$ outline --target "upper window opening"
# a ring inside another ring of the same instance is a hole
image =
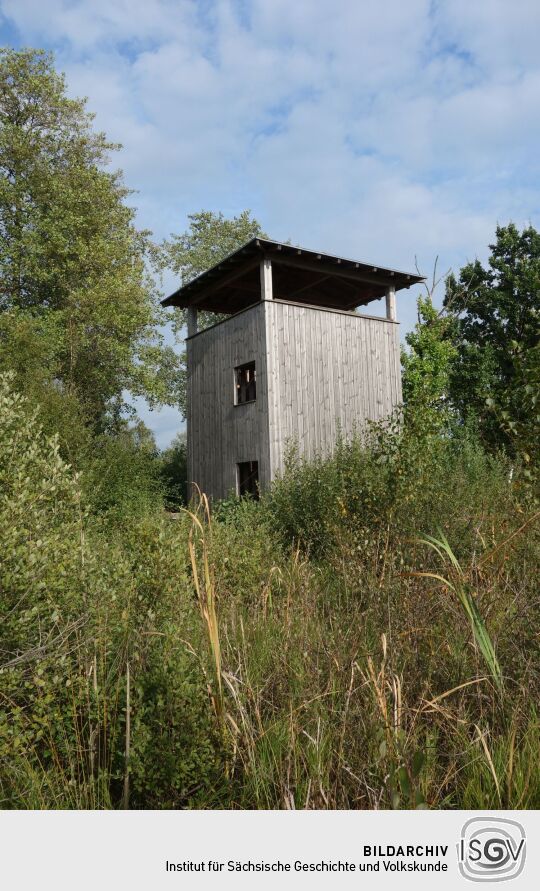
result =
[[[235,404],[242,404],[256,400],[256,377],[255,362],[251,362],[235,368]]]

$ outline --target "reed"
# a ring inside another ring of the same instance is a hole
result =
[[[222,657],[217,612],[215,574],[210,558],[210,543],[212,532],[212,520],[207,496],[199,491],[197,504],[194,510],[183,509],[191,520],[188,544],[193,580],[201,615],[203,619],[213,663],[215,687],[210,693],[215,714],[222,725],[225,717],[222,675]]]
[[[457,599],[470,623],[474,638],[481,653],[494,683],[500,693],[503,689],[503,675],[490,637],[467,578],[467,576],[452,550],[443,532],[439,530],[439,538],[426,535],[418,541],[436,552],[444,566],[450,571],[448,576],[428,571],[417,571],[410,574],[415,576],[430,578],[441,582]]]
[[[52,490],[37,497],[14,463],[0,508],[3,557],[0,572],[0,804],[5,807],[68,808],[128,807],[133,808],[540,808],[539,723],[534,705],[540,698],[538,649],[540,552],[538,507],[513,486],[504,460],[487,456],[478,445],[445,441],[393,449],[382,441],[372,451],[363,443],[343,444],[333,458],[294,467],[258,502],[232,500],[212,508],[201,492],[187,511],[173,516],[149,513],[119,523],[83,514],[68,468],[63,469],[59,496],[57,458],[43,446],[36,466],[34,429],[27,434],[26,463],[43,483],[49,465],[54,469]],[[445,531],[418,539],[418,529]]]

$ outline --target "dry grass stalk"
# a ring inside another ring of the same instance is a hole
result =
[[[123,793],[122,805],[123,809],[129,809],[130,785],[129,769],[131,741],[131,702],[130,665],[128,660],[126,667],[126,714],[125,737],[125,767]]]
[[[224,704],[222,678],[222,656],[216,605],[216,588],[213,568],[210,563],[209,548],[209,537],[211,537],[211,519],[209,503],[206,494],[199,492],[199,503],[195,511],[185,510],[192,521],[188,544],[194,584],[201,615],[204,621],[213,662],[216,689],[212,696],[212,701],[217,718],[221,723],[224,719]],[[202,572],[199,572],[199,561],[197,550],[199,547]],[[203,523],[199,517],[200,512],[203,516]]]

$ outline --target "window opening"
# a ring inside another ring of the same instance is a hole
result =
[[[242,404],[256,400],[256,377],[255,362],[251,362],[235,368],[235,404]]]
[[[239,462],[237,466],[238,472],[238,493],[240,497],[248,495],[255,499],[259,499],[259,486],[258,463],[257,461]]]

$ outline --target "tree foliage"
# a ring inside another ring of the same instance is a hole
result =
[[[418,297],[418,321],[413,331],[406,335],[405,339],[409,349],[402,351],[403,381],[403,393],[407,420],[426,432],[433,433],[439,432],[446,427],[452,413],[449,397],[450,378],[457,351],[451,337],[454,326],[452,317],[437,311],[432,302],[432,297],[430,293],[425,297]]]
[[[476,426],[485,447],[492,451],[502,449],[521,460],[525,477],[536,479],[540,448],[540,234],[531,225],[520,232],[514,224],[496,228],[496,236],[486,267],[478,259],[464,266],[457,275],[451,274],[446,278],[446,292],[442,311],[435,310],[432,300],[433,289],[418,301],[418,325],[405,338],[409,349],[402,352],[404,398],[407,421],[416,425],[420,434],[443,430],[449,421]]]
[[[25,390],[40,382],[42,389],[52,388],[75,397],[88,424],[101,427],[111,403],[120,402],[123,389],[157,402],[175,402],[179,371],[172,350],[165,348],[157,332],[160,313],[151,278],[147,275],[145,260],[150,243],[148,233],[136,230],[133,209],[126,203],[129,194],[119,171],[110,171],[110,156],[118,147],[92,128],[93,116],[86,111],[85,100],[67,98],[65,79],[54,70],[52,55],[41,51],[4,49],[0,54],[0,333],[4,355],[17,356]],[[35,378],[29,381],[29,367]]]
[[[486,267],[478,260],[463,267],[458,276],[448,277],[444,306],[456,317],[456,344],[458,352],[451,380],[451,396],[463,417],[476,415],[484,441],[492,448],[503,446],[512,450],[516,448],[515,433],[519,432],[519,438],[536,439],[539,431],[537,398],[538,362],[538,348],[540,341],[540,234],[531,225],[520,232],[514,224],[496,227],[496,242],[490,246],[491,254]]]
[[[205,210],[188,215],[189,226],[182,234],[174,235],[164,241],[156,255],[158,268],[163,272],[166,268],[179,276],[182,284],[187,283],[213,266],[254,237],[266,237],[260,224],[252,215],[249,210],[242,211],[239,215],[229,218],[220,213]],[[179,403],[184,415],[186,410],[185,352],[180,357],[182,370],[179,391]],[[227,316],[200,310],[198,319],[199,329],[204,328]],[[178,336],[186,324],[186,311],[177,307],[174,312],[173,327]]]
[[[181,278],[181,283],[185,284],[204,272],[232,253],[253,237],[265,237],[260,223],[252,216],[249,210],[242,211],[239,215],[228,218],[222,214],[204,210],[188,215],[189,228],[179,235],[171,235],[170,239],[164,241],[161,247],[161,267],[169,269]],[[200,328],[212,324],[220,317],[212,313],[200,312],[199,317]],[[185,324],[185,310],[177,309],[175,323],[179,328]]]
[[[165,490],[166,499],[169,505],[175,507],[187,503],[188,499],[187,482],[188,475],[187,470],[187,445],[185,432],[180,432],[174,438],[169,447],[162,452],[161,459],[161,477]]]

